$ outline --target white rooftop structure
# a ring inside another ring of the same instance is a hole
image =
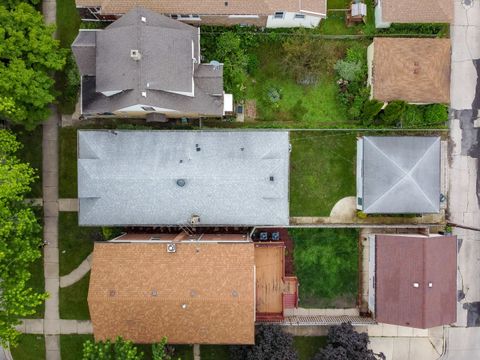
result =
[[[78,132],[78,175],[79,225],[132,226],[178,225],[196,222],[201,225],[289,225],[288,181],[289,177],[289,136],[287,131],[157,131],[83,130]]]
[[[440,209],[440,137],[425,137],[403,136],[394,137],[382,136],[377,137],[371,136],[366,136],[359,139],[357,143],[357,208],[365,213],[393,214],[412,213],[438,213]]]

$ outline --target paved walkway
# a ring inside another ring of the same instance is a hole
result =
[[[43,126],[43,194],[44,216],[44,240],[47,244],[44,248],[44,263],[45,291],[50,295],[45,302],[45,319],[43,325],[43,330],[45,334],[52,334],[59,333],[60,329],[59,317],[59,264],[58,241],[58,115],[55,107],[52,107],[52,114],[48,120]],[[55,337],[46,337],[46,360],[56,360],[60,359],[59,342]]]
[[[78,267],[68,274],[60,277],[60,287],[63,288],[70,286],[82,279],[90,270],[91,269],[92,255],[91,253]]]
[[[20,332],[28,334],[43,334],[46,336],[51,336],[49,335],[57,336],[60,334],[93,334],[92,325],[91,321],[87,320],[58,320],[58,328],[47,328],[46,325],[47,321],[43,319],[25,319],[15,328]]]

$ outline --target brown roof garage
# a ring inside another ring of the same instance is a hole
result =
[[[457,242],[455,236],[376,235],[375,243],[375,316],[378,323],[383,323],[420,328],[428,328],[452,323],[456,321],[456,308]]]

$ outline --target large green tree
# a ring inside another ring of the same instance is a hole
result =
[[[8,106],[0,106],[0,116],[14,123],[23,124],[27,129],[31,129],[48,117],[49,113],[48,105],[55,100],[53,72],[62,69],[65,63],[66,51],[60,48],[58,41],[53,39],[54,27],[45,25],[42,15],[31,6],[26,3],[21,3],[10,10],[4,6],[0,6],[0,61],[0,103],[6,103]]]
[[[15,345],[18,334],[14,327],[18,323],[18,319],[34,314],[37,308],[45,298],[45,294],[36,293],[32,288],[28,287],[27,282],[31,276],[29,269],[30,264],[41,256],[40,247],[41,243],[40,228],[33,211],[25,203],[25,196],[30,190],[30,185],[36,178],[34,170],[27,164],[20,162],[15,154],[21,145],[12,133],[6,130],[0,130],[0,344],[9,343]]]

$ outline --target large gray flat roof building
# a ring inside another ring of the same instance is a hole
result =
[[[398,214],[405,213],[438,213],[440,209],[440,137],[413,137],[409,136],[393,137],[376,137],[366,136],[359,139],[357,143],[357,208],[366,213]]]
[[[78,131],[78,175],[79,225],[105,225],[134,226],[177,225],[190,223],[193,217],[200,217],[199,225],[288,225],[289,221],[289,136],[287,131]]]

